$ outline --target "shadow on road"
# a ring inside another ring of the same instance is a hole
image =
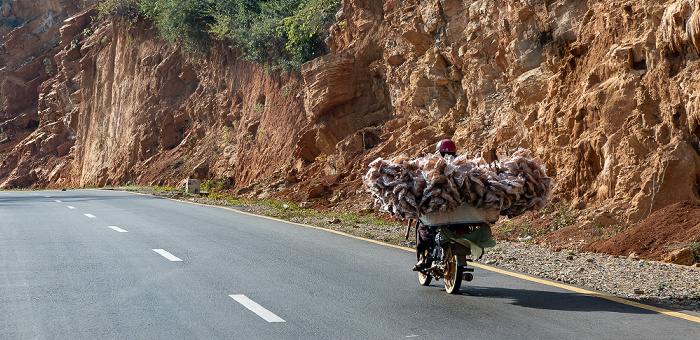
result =
[[[514,289],[506,288],[470,286],[468,287],[462,287],[461,294],[464,298],[482,297],[510,299],[512,300],[511,304],[528,308],[569,311],[584,312],[604,311],[613,312],[641,314],[656,314],[656,312],[616,302],[593,296],[574,292],[560,292],[541,290]],[[670,307],[662,306],[656,306],[667,309]],[[643,301],[642,303],[652,305]]]

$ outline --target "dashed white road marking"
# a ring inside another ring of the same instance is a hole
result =
[[[72,209],[76,209],[76,207],[72,206],[67,206],[67,208]]]
[[[87,214],[83,214],[86,216],[90,218],[95,218],[97,217],[91,214],[85,213]]]
[[[163,249],[151,249],[154,251],[158,253],[167,259],[171,261],[177,262],[178,261],[183,261],[183,260],[173,255],[167,251]]]
[[[116,231],[121,233],[125,233],[128,232],[128,231],[118,227],[114,226],[110,226],[108,227]]]
[[[55,200],[56,203],[62,203],[62,201],[60,200]]]
[[[257,303],[246,296],[241,294],[234,294],[229,296],[239,303],[265,320],[271,323],[274,322],[287,322],[281,318],[263,307]]]

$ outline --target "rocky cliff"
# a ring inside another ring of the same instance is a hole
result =
[[[53,0],[55,1],[0,1],[0,160],[5,159],[14,145],[28,135],[40,122],[37,110],[38,95],[41,84],[55,74],[55,65],[51,59],[59,50],[58,44],[60,39],[59,30],[66,18],[78,10],[77,1]],[[5,175],[9,169],[3,164],[0,171]]]
[[[455,140],[461,153],[481,152],[491,159],[512,153],[517,147],[530,148],[545,161],[550,174],[556,181],[554,202],[605,216],[613,223],[635,223],[673,202],[699,200],[700,148],[700,89],[698,76],[700,43],[700,1],[644,1],[368,0],[345,0],[326,41],[332,53],[305,63],[299,73],[269,74],[224,48],[202,59],[191,60],[158,39],[147,21],[139,21],[133,28],[106,21],[94,22],[94,9],[78,10],[69,0],[55,6],[5,34],[0,52],[2,89],[0,182],[4,188],[119,185],[125,183],[175,185],[189,176],[214,181],[240,195],[273,196],[321,204],[368,200],[358,179],[374,158],[431,151],[437,141],[446,137]]]
[[[88,8],[61,23],[59,43],[51,63],[56,69],[52,77],[38,84],[38,103],[26,114],[35,117],[36,130],[4,156],[2,167],[3,187],[103,186],[136,183],[175,185],[184,178],[219,179],[231,186],[243,186],[271,174],[290,162],[298,133],[306,119],[297,92],[300,88],[299,80],[292,75],[265,74],[259,65],[242,62],[234,52],[216,53],[205,59],[188,60],[175,48],[160,41],[148,24],[140,21],[133,28],[106,21],[96,22],[97,11],[93,8]],[[13,102],[12,95],[7,95],[4,100]],[[21,128],[32,127],[30,123],[17,126]],[[9,119],[3,125],[11,127]],[[7,107],[6,116],[13,112]]]

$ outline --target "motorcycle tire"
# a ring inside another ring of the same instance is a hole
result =
[[[418,277],[420,285],[425,286],[429,286],[432,281],[432,276],[419,272],[418,273]]]
[[[459,292],[461,285],[463,277],[463,267],[457,265],[457,261],[456,256],[453,256],[448,262],[446,267],[444,281],[444,285],[445,289],[448,294],[455,294]]]

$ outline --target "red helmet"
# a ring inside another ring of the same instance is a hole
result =
[[[457,150],[454,142],[448,139],[444,139],[437,143],[436,147],[436,151],[439,152],[444,155],[445,154],[450,154],[455,155]]]

